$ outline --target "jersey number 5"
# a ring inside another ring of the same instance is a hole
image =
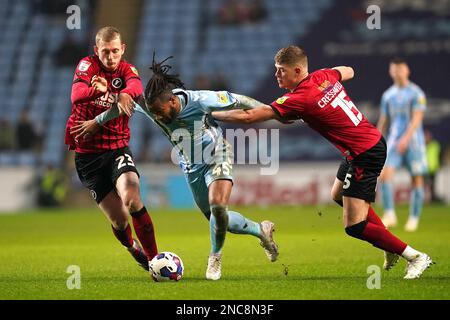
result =
[[[335,99],[331,102],[331,106],[334,108],[338,107],[338,106],[347,114],[350,119],[354,124],[356,126],[360,123],[362,119],[362,115],[356,107],[351,100],[347,100],[346,92],[342,91],[341,91]],[[356,115],[353,109],[357,112]]]

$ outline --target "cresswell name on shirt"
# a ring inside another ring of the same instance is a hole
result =
[[[94,104],[107,108],[111,108],[118,100],[118,94],[107,91],[104,95],[98,98],[94,101]]]
[[[318,102],[318,107],[323,108],[333,100],[337,94],[341,91],[343,87],[341,83],[337,82],[333,85],[330,84],[324,88],[325,87],[321,86],[319,88],[324,94],[324,95]]]

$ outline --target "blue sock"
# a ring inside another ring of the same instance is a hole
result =
[[[237,234],[247,234],[255,236],[259,238],[261,234],[261,229],[259,223],[253,221],[246,218],[241,214],[237,212],[233,211],[228,211],[229,220],[228,229],[229,232]]]
[[[420,187],[416,187],[412,189],[410,199],[410,216],[416,217],[420,217],[423,205],[424,199],[424,187],[422,186]]]
[[[381,184],[381,190],[382,194],[383,206],[385,211],[392,210],[394,209],[394,205],[393,188],[392,183],[388,182],[385,182]]]
[[[220,253],[224,244],[227,230],[228,228],[228,223],[229,219],[228,212],[228,207],[221,205],[210,205],[211,212],[210,219],[210,229],[211,249],[211,253]]]
[[[216,241],[216,231],[217,229],[216,224],[216,220],[214,216],[214,215],[211,214],[210,219],[210,234],[211,248],[211,252],[214,253],[219,253],[221,249],[222,246],[219,246]]]

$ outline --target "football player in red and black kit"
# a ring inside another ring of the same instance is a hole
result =
[[[139,175],[128,147],[130,136],[128,121],[133,109],[133,100],[142,95],[143,89],[138,72],[134,66],[122,59],[125,48],[119,31],[113,27],[104,27],[97,32],[94,50],[95,54],[84,58],[80,61],[76,69],[71,93],[72,111],[67,123],[66,129],[65,142],[71,150],[75,150],[75,163],[78,176],[85,187],[89,189],[92,196],[111,223],[113,234],[123,244],[142,268],[149,270],[148,262],[157,254],[157,248],[152,221],[140,197],[139,186]],[[120,117],[104,124],[98,132],[83,139],[76,139],[70,132],[71,127],[83,121],[91,119],[111,107],[116,102],[123,113]],[[135,232],[139,241],[133,239],[128,216],[131,215]]]
[[[377,179],[384,165],[386,157],[386,143],[380,132],[363,115],[352,102],[341,83],[353,78],[354,72],[352,68],[343,66],[318,70],[309,74],[307,57],[303,49],[297,46],[290,46],[279,50],[275,57],[276,77],[279,87],[290,91],[269,105],[264,105],[248,110],[217,111],[212,114],[217,120],[233,122],[250,123],[276,119],[280,120],[301,119],[337,147],[344,156],[331,192],[334,200],[343,207],[343,217],[346,233],[350,236],[366,241],[385,251],[384,269],[389,270],[398,261],[400,256],[406,259],[408,264],[405,279],[418,278],[432,262],[429,256],[412,248],[389,232],[374,211],[371,205],[375,198]]]

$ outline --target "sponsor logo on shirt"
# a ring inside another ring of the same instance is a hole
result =
[[[83,72],[88,70],[91,64],[91,63],[85,60],[84,60],[82,61],[81,61],[78,67],[79,70]]]
[[[122,87],[122,79],[120,78],[114,78],[111,83],[114,88],[118,89]]]
[[[279,98],[276,100],[277,105],[278,104],[282,104],[289,98],[288,96],[284,96]]]
[[[325,107],[325,106],[333,100],[337,94],[341,91],[343,87],[341,83],[340,82],[336,82],[324,95],[318,102],[318,106],[321,108]]]
[[[109,92],[106,92],[104,95],[99,98],[96,99],[94,103],[97,105],[102,106],[107,108],[111,108],[113,105],[113,104],[117,103],[118,99],[118,94]]]
[[[330,82],[331,81],[326,80],[317,88],[325,94],[326,93],[330,90],[331,90],[333,86]]]
[[[419,104],[424,105],[426,104],[426,100],[425,96],[421,95],[418,100]]]
[[[130,66],[130,68],[134,74],[137,74],[135,75],[139,76],[138,70],[134,67],[132,66]]]
[[[221,103],[225,103],[224,104],[229,102],[228,98],[226,94],[222,93],[218,92],[220,93],[217,93],[218,99]]]

